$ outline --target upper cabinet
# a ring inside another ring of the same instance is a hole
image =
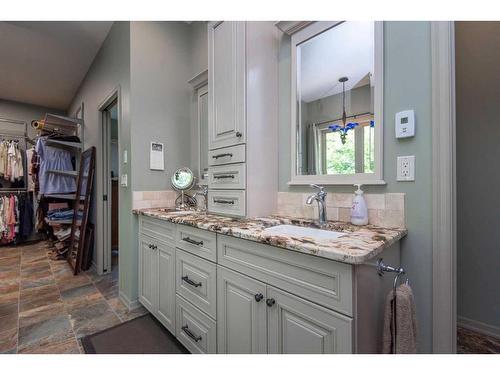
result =
[[[209,83],[208,98],[208,184],[209,188],[208,201],[209,212],[232,216],[260,216],[274,213],[276,204],[278,173],[278,58],[279,33],[273,22],[244,22],[225,21],[208,23],[208,50],[209,60],[208,79]]]
[[[216,22],[210,23],[208,36],[209,40],[209,144],[209,150],[245,143],[246,137],[246,106],[245,95],[246,75],[245,52],[246,26],[245,22]]]

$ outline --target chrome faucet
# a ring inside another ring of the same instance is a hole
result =
[[[306,201],[306,204],[311,205],[315,201],[317,202],[318,206],[319,215],[318,222],[319,227],[324,227],[327,223],[326,200],[327,192],[324,191],[324,187],[314,184],[309,185],[313,188],[317,189],[319,191],[309,196]]]
[[[203,196],[204,200],[204,212],[206,213],[208,210],[208,185],[200,185],[200,190],[194,193],[193,198],[195,198],[199,195]]]

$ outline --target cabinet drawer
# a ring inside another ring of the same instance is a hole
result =
[[[176,304],[176,337],[191,353],[208,354],[216,354],[216,322],[197,309],[181,297],[177,295]]]
[[[216,265],[212,263],[178,249],[176,251],[176,292],[204,312],[213,318],[216,318]]]
[[[225,266],[262,281],[288,291],[323,306],[336,310],[348,316],[352,316],[352,269],[350,265],[271,246],[257,243],[247,240],[239,239],[223,235],[217,235],[218,264]]]
[[[235,163],[240,163],[245,162],[245,144],[237,145],[236,146],[228,147],[216,150],[210,150],[208,153],[208,161],[210,166],[214,166]]]
[[[246,196],[245,191],[232,190],[209,190],[208,195],[208,210],[213,213],[225,215],[236,216],[246,216]]]
[[[216,234],[208,231],[183,225],[178,225],[176,232],[176,247],[214,262],[216,261]]]
[[[139,230],[141,235],[149,236],[155,239],[170,243],[173,241],[175,242],[175,224],[170,222],[153,218],[148,217],[140,216],[140,226]]]
[[[209,174],[208,185],[210,189],[246,189],[246,172],[245,163],[241,163],[239,164],[235,164],[209,167]]]

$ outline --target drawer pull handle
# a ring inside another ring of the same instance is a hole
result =
[[[201,282],[195,282],[188,278],[190,277],[187,276],[183,276],[181,279],[187,283],[195,287],[199,287],[203,285],[202,284]]]
[[[231,205],[235,204],[235,201],[233,200],[216,199],[215,199],[213,201],[214,203],[225,204],[233,204]]]
[[[184,241],[190,243],[194,245],[201,246],[203,245],[203,241],[196,241],[188,237],[185,237],[181,239]]]
[[[213,155],[212,157],[213,159],[217,159],[223,157],[227,157],[227,156],[231,157],[234,155],[231,153],[223,153],[221,154]]]
[[[197,336],[190,331],[188,327],[188,325],[185,325],[180,328],[186,333],[186,335],[196,342],[203,340],[201,336]]]
[[[241,136],[242,138],[242,133],[240,132],[236,132],[236,137],[240,138]]]
[[[229,178],[234,179],[235,177],[234,173],[233,175],[228,174],[226,175],[214,175],[213,178],[216,179],[222,179]]]
[[[269,298],[271,299],[267,299],[266,302],[267,306],[272,307],[275,303],[275,299],[273,298]]]
[[[156,250],[157,248],[157,246],[152,244],[150,244],[147,246],[151,249]]]
[[[258,293],[257,295],[256,293],[254,297],[257,302],[260,302],[264,297],[262,293]]]

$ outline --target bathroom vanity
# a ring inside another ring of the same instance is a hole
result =
[[[139,217],[139,301],[193,353],[375,353],[380,351],[385,298],[392,285],[392,278],[379,276],[374,265],[381,256],[388,263],[399,264],[399,240],[406,235],[406,229],[385,229],[372,226],[357,227],[341,222],[328,222],[327,230],[340,232],[341,236],[335,239],[288,234],[276,234],[269,230],[284,224],[299,228],[310,228],[314,226],[311,221],[277,217],[253,219],[240,219],[190,212],[182,212],[165,209],[135,210]]]

